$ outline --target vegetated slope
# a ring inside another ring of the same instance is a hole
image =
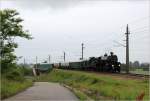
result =
[[[13,95],[19,92],[24,90],[29,87],[32,86],[33,82],[31,80],[27,80],[19,81],[9,80],[5,78],[2,78],[1,81],[1,99],[3,99]]]
[[[118,79],[118,78],[105,75],[103,75],[101,76],[94,73],[87,73],[80,71],[62,70],[58,69],[54,69],[52,72],[46,75],[42,75],[35,80],[40,81],[44,81],[59,82],[67,85],[76,89],[81,92],[84,92],[81,94],[85,94],[92,99],[97,100],[103,99],[104,100],[114,99],[121,100],[134,100],[140,95],[143,93],[144,93],[144,100],[148,100],[149,98],[149,81],[147,80],[141,80],[123,79]],[[79,95],[78,93],[77,95]]]
[[[24,68],[17,66],[15,67],[12,68],[14,69],[8,70],[4,75],[4,72],[1,76],[1,87],[0,85],[1,93],[1,99],[3,99],[11,96],[15,94],[20,92],[21,91],[22,91],[31,86],[32,86],[33,83],[32,80],[33,79],[25,78],[25,76],[29,76],[31,77],[32,72],[31,70],[33,69]]]

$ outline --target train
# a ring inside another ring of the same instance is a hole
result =
[[[121,64],[118,60],[118,58],[116,54],[115,56],[113,52],[110,52],[110,53],[109,57],[105,52],[104,56],[96,57],[91,57],[87,60],[82,60],[74,62],[68,62],[58,63],[54,63],[53,66],[55,68],[61,69],[74,70],[92,71],[105,72],[107,72],[120,73],[121,65]]]

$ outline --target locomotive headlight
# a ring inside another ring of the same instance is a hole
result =
[[[111,66],[114,67],[114,65]]]
[[[122,65],[119,64],[118,66],[120,67]]]

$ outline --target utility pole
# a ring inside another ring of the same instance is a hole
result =
[[[128,25],[127,23],[126,31],[125,35],[126,33],[126,73],[129,73],[129,36],[130,32],[129,31]]]
[[[26,62],[24,57],[24,66],[22,67],[25,67]]]
[[[82,48],[82,55],[81,60],[83,60],[83,54],[84,44],[83,43],[81,44]]]
[[[26,63],[25,57],[23,61],[24,67]]]
[[[37,63],[38,57],[36,55],[36,70],[37,68]]]
[[[49,65],[50,63],[50,58],[51,58],[49,54],[48,61],[49,59]]]
[[[65,63],[66,54],[64,51],[64,61]]]

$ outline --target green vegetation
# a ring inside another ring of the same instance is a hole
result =
[[[88,96],[79,90],[77,90],[77,89],[67,85],[63,83],[62,85],[67,88],[73,92],[74,92],[75,95],[81,100],[91,100]]]
[[[134,69],[136,70],[131,71],[133,70],[129,71],[132,73],[139,74],[149,75],[149,71],[147,71],[149,70],[145,71],[142,69]]]
[[[21,81],[19,81],[9,80],[3,77],[2,76],[1,83],[1,99],[3,99],[13,95],[19,92],[24,90],[28,87],[32,86],[33,83],[32,80],[27,79],[29,80],[25,79]]]
[[[1,75],[1,99],[3,99],[13,95],[21,91],[22,91],[27,88],[31,86],[32,86],[33,82],[32,82],[33,80],[28,78],[27,80],[25,77],[26,76],[31,76],[32,71],[31,70],[30,68],[25,68],[18,65],[14,65],[13,69],[11,70],[13,71],[7,71],[7,73]]]
[[[0,53],[0,60],[1,82],[1,99],[4,98],[5,98],[17,93],[18,92],[23,90],[28,87],[32,85],[32,80],[28,80],[24,78],[27,73],[29,73],[29,70],[20,66],[16,63],[19,58],[16,56],[14,52],[18,45],[15,41],[17,37],[28,39],[32,39],[31,35],[28,32],[28,31],[23,30],[23,26],[21,24],[23,20],[19,17],[19,13],[15,10],[7,9],[3,9],[5,10],[0,10],[0,48],[1,46]]]
[[[1,24],[0,31],[0,37],[1,53],[0,61],[1,67],[1,72],[2,74],[12,70],[14,66],[12,66],[16,64],[17,57],[14,53],[16,47],[17,49],[18,45],[15,41],[16,39],[16,38],[20,37],[21,38],[32,39],[31,35],[26,31],[23,30],[23,26],[21,24],[23,20],[19,16],[18,18],[19,13],[15,10],[5,9],[4,10],[0,10],[0,20]]]
[[[142,80],[122,78],[112,76],[104,75],[100,75],[93,73],[88,73],[79,71],[61,70],[54,69],[51,73],[42,75],[40,77],[36,78],[37,81],[41,81],[58,82],[64,84],[76,89],[77,91],[81,91],[79,92],[75,92],[77,96],[82,99],[85,99],[85,95],[95,100],[113,100],[111,99],[118,100],[135,100],[140,94],[144,92],[145,93],[144,100],[148,100],[149,98],[149,81],[147,80]]]
[[[85,94],[79,90],[73,89],[72,91],[74,92],[77,97],[81,100],[90,100],[92,99],[88,99],[90,98]]]

